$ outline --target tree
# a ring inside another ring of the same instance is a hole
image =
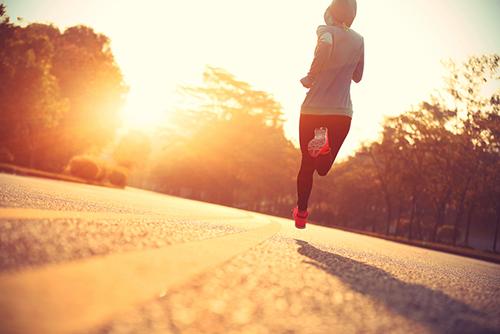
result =
[[[189,110],[178,110],[165,136],[168,141],[161,161],[153,172],[153,179],[163,184],[163,191],[178,193],[183,189],[191,193],[191,197],[203,199],[219,203],[269,212],[280,213],[288,210],[294,197],[294,177],[297,151],[284,136],[281,106],[268,93],[254,89],[248,84],[235,78],[232,74],[218,68],[208,67],[204,74],[204,85],[197,87],[185,87],[183,91],[191,99],[197,101],[197,106]]]
[[[115,132],[120,124],[120,112],[127,90],[120,70],[116,64],[109,45],[110,41],[106,36],[96,33],[90,28],[83,26],[75,26],[67,29],[59,38],[56,45],[56,51],[53,61],[53,72],[59,83],[62,95],[70,101],[71,108],[61,121],[53,139],[62,144],[55,152],[51,151],[52,156],[61,164],[65,163],[69,158],[75,154],[102,147],[115,137]]]
[[[54,51],[53,45],[47,36],[31,29],[15,27],[8,23],[8,19],[4,18],[0,28],[1,43],[0,56],[0,76],[1,80],[0,89],[0,140],[3,145],[13,152],[18,162],[33,167],[36,161],[36,151],[41,140],[57,125],[61,118],[68,110],[68,101],[61,95],[57,79],[51,72],[51,60]]]
[[[62,34],[58,28],[51,25],[34,23],[24,27],[13,25],[5,14],[5,6],[1,4],[0,9],[0,123],[0,146],[12,152],[17,164],[59,172],[72,156],[101,148],[114,138],[116,130],[120,122],[120,109],[127,91],[121,72],[114,60],[108,37],[95,33],[90,27],[80,26],[68,28]]]

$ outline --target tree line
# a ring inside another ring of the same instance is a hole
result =
[[[446,88],[411,110],[395,117],[386,118],[381,140],[367,145],[357,152],[355,156],[337,167],[331,180],[330,203],[335,203],[322,212],[323,219],[329,217],[338,224],[416,239],[470,246],[472,234],[478,239],[483,240],[482,244],[491,250],[496,249],[500,224],[500,116],[499,109],[500,93],[498,89],[489,94],[483,92],[484,84],[492,81],[497,83],[500,78],[498,68],[500,55],[486,55],[470,58],[461,66],[452,62],[448,64],[449,74],[446,80]]]

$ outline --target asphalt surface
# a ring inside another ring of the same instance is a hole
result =
[[[0,277],[16,277],[71,264],[76,268],[82,263],[112,255],[145,252],[156,249],[167,252],[172,247],[185,244],[194,246],[179,254],[178,258],[195,259],[205,254],[197,253],[196,243],[205,240],[218,240],[227,236],[237,238],[254,229],[280,224],[279,231],[267,235],[246,250],[237,252],[227,245],[227,259],[182,280],[145,302],[133,303],[92,327],[82,324],[78,333],[500,333],[500,265],[419,248],[337,230],[310,225],[304,230],[295,230],[292,221],[209,204],[186,200],[136,189],[120,190],[41,179],[0,174],[0,231]],[[40,209],[24,216],[23,208]],[[179,266],[175,268],[180,274],[190,266]],[[68,210],[67,218],[55,213]],[[99,272],[95,279],[106,276],[107,272]],[[150,278],[145,277],[144,286]]]

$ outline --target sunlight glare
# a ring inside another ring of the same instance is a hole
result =
[[[138,130],[151,135],[158,127],[160,125],[165,123],[168,115],[164,105],[147,97],[138,96],[134,95],[135,96],[129,97],[122,111],[123,128],[129,130]]]

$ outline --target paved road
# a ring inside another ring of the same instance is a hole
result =
[[[0,333],[36,332],[41,333],[73,332],[82,333],[500,333],[500,265],[413,247],[323,227],[310,226],[305,230],[294,230],[292,221],[173,197],[135,189],[120,190],[0,174]]]

